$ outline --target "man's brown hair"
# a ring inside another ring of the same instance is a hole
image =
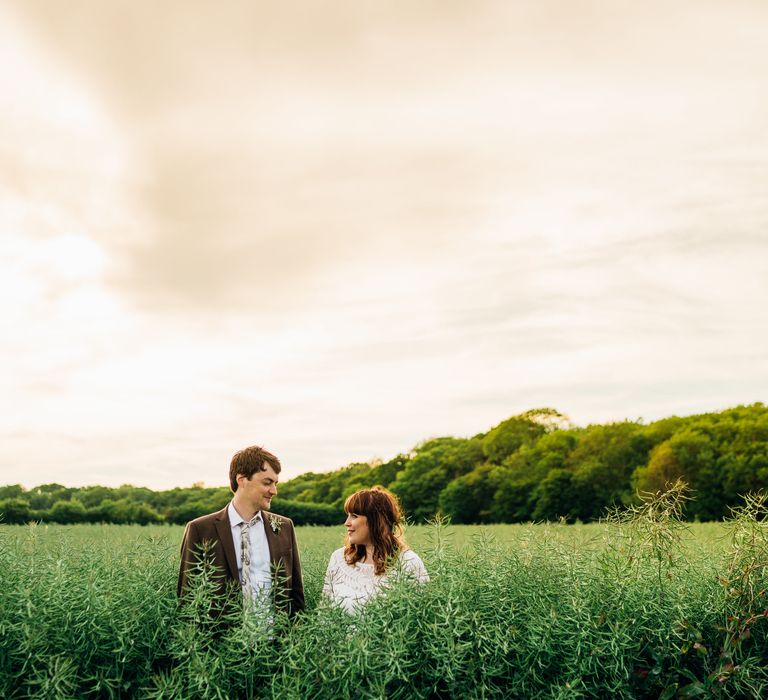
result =
[[[277,457],[261,447],[257,446],[249,446],[235,453],[231,461],[229,473],[230,483],[232,492],[236,492],[238,488],[237,479],[238,474],[242,474],[249,479],[257,472],[266,470],[265,464],[271,466],[275,473],[279,474],[281,470],[281,464]]]

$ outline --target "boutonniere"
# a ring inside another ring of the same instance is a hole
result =
[[[269,518],[269,523],[272,530],[275,534],[279,533],[282,526],[282,521],[275,516],[270,513]]]

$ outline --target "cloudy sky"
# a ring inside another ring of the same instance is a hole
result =
[[[433,435],[472,435],[526,409],[551,405],[577,424],[689,414],[768,399],[768,4],[759,0],[539,0],[271,2],[44,0],[5,0],[0,7],[0,408],[0,483],[130,484],[160,487],[225,484],[230,455],[245,444],[263,444],[283,459],[283,478],[379,457],[386,459]]]

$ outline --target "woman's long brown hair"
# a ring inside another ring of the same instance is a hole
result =
[[[373,546],[373,556],[374,574],[379,575],[384,574],[387,566],[399,553],[407,548],[402,536],[402,513],[396,497],[392,493],[380,486],[375,486],[369,489],[361,489],[347,498],[344,505],[345,513],[366,516],[371,542]],[[346,537],[344,555],[348,564],[353,565],[366,557],[366,545],[352,545]]]

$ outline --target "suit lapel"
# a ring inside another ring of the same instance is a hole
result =
[[[277,534],[273,530],[270,523],[270,517],[272,514],[267,511],[262,511],[263,520],[270,556],[270,560],[272,564],[276,564],[280,561],[282,552]]]
[[[218,513],[214,522],[218,538],[221,543],[230,572],[231,577],[237,581],[238,575],[237,561],[231,527],[228,515],[227,506],[223,510]]]

